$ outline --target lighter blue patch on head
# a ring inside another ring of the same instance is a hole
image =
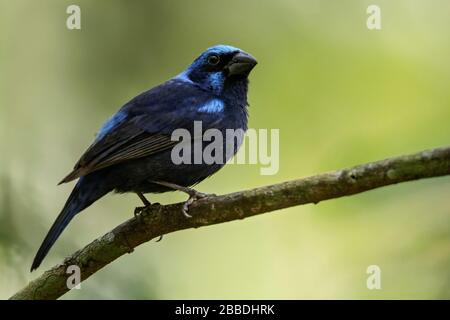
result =
[[[126,113],[123,111],[119,111],[110,118],[101,128],[97,133],[95,140],[97,141],[101,139],[105,136],[110,132],[126,118]]]
[[[208,76],[208,85],[210,86],[214,93],[219,94],[222,90],[224,85],[225,79],[225,77],[223,73],[221,72],[213,72],[215,73],[210,73]]]
[[[190,83],[194,83],[205,89],[212,91],[215,95],[220,95],[224,87],[225,81],[225,76],[223,72],[215,72],[212,70],[205,68],[208,64],[208,57],[213,54],[220,55],[242,51],[240,49],[226,45],[217,45],[207,49],[184,71],[172,79]]]
[[[222,112],[224,108],[224,104],[222,100],[218,99],[212,99],[206,103],[198,109],[200,112],[213,113],[215,113]]]
[[[201,54],[199,58],[194,61],[187,69],[186,71],[179,75],[179,76],[186,75],[191,71],[200,65],[206,63],[207,59],[207,57],[211,55],[212,54],[218,54],[218,55],[235,52],[240,52],[243,50],[239,50],[241,49],[226,45],[217,45],[207,49]]]
[[[232,46],[226,45],[221,45],[217,45],[209,48],[205,51],[208,52],[223,53],[232,52],[241,51],[240,49]]]

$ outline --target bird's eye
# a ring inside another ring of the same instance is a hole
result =
[[[208,57],[208,64],[213,66],[217,65],[220,61],[220,57],[217,55],[213,54]]]

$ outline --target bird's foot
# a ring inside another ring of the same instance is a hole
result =
[[[206,198],[212,196],[216,196],[213,194],[208,194],[196,191],[196,190],[190,188],[186,188],[186,193],[188,193],[189,197],[187,201],[183,204],[182,211],[184,215],[188,218],[189,218],[193,217],[188,213],[189,209],[189,206],[194,202],[200,199]]]
[[[134,211],[134,215],[136,219],[137,218],[141,216],[140,215],[144,209],[145,209],[150,206],[151,206],[151,204],[141,192],[136,192],[136,193],[141,200],[143,202],[144,206],[136,207]]]
[[[136,207],[134,211],[134,217],[140,220],[141,214],[145,209],[150,207],[153,206],[158,206],[161,204],[159,203],[150,203],[142,193],[138,192],[136,192],[136,193],[144,204],[144,206]]]
[[[144,206],[140,206],[135,208],[134,212],[134,216],[137,218],[139,218],[140,217],[142,212],[146,209],[153,206],[158,206],[161,204],[157,202],[156,202],[152,204],[149,203],[148,205]]]
[[[194,189],[163,181],[152,181],[153,183],[161,185],[171,189],[180,191],[185,193],[189,195],[189,197],[187,201],[183,204],[182,211],[184,215],[188,218],[189,218],[193,217],[188,213],[190,205],[197,200],[208,197],[215,196],[215,194],[208,194],[197,191]]]
[[[144,209],[145,209],[149,206],[139,206],[141,207],[136,207],[134,211],[134,217],[136,218],[140,217],[140,215]]]

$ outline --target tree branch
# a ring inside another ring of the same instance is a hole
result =
[[[13,299],[56,299],[68,291],[66,282],[69,275],[66,271],[68,266],[75,265],[80,267],[82,280],[86,279],[105,266],[126,253],[132,252],[134,248],[158,236],[185,229],[206,226],[244,218],[280,209],[308,203],[318,203],[324,200],[346,196],[385,186],[417,179],[442,176],[450,174],[450,146],[409,155],[401,156],[357,166],[350,168],[277,184],[220,196],[209,197],[198,201],[191,205],[189,213],[194,217],[186,218],[181,212],[182,203],[163,206],[153,205],[145,209],[138,218],[132,218],[73,254],[58,265],[47,271],[10,298]]]

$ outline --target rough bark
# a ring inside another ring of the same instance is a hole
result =
[[[450,174],[450,146],[434,149],[414,154],[401,156],[300,179],[225,195],[208,197],[192,204],[189,213],[194,217],[186,218],[181,212],[182,203],[163,206],[153,205],[145,209],[138,217],[128,220],[65,259],[62,263],[51,268],[11,297],[11,299],[56,299],[68,291],[66,281],[69,275],[66,271],[68,266],[75,265],[80,266],[82,279],[87,279],[97,271],[126,253],[132,252],[134,248],[159,236],[184,229],[201,227],[241,219],[284,208],[310,203],[318,203],[324,200],[352,195],[380,187],[408,181]]]

